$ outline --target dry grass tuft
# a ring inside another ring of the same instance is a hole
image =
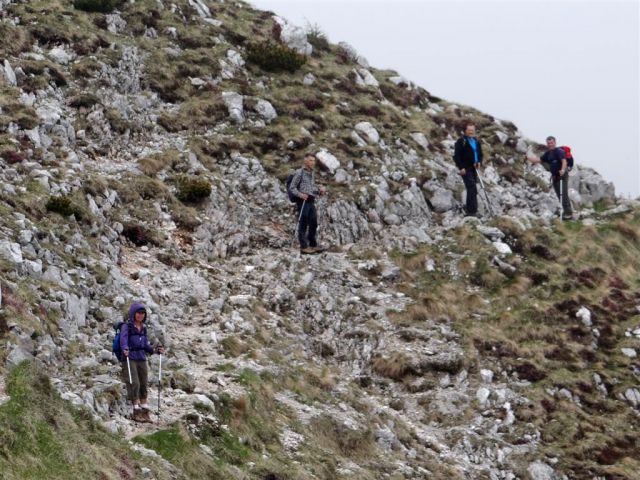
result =
[[[409,374],[413,373],[413,369],[410,363],[410,359],[402,352],[396,352],[387,357],[378,357],[372,360],[372,367],[375,372],[382,376],[390,378],[394,380],[401,380]]]

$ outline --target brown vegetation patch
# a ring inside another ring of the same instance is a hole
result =
[[[497,358],[517,358],[519,354],[516,347],[507,343],[498,341],[490,341],[483,338],[475,338],[473,342],[475,347],[480,353]]]
[[[382,376],[397,380],[401,380],[406,376],[410,374],[415,373],[408,357],[404,353],[396,352],[388,357],[377,357],[372,360],[372,367],[375,372]]]
[[[554,260],[556,256],[552,254],[552,253],[547,246],[540,244],[535,244],[530,248],[530,252],[546,260]]]
[[[547,374],[537,367],[529,362],[525,362],[515,367],[515,371],[521,379],[527,380],[532,382],[536,382],[542,380],[546,378]]]

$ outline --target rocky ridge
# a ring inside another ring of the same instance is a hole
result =
[[[533,403],[527,395],[532,381],[515,377],[499,367],[481,368],[467,358],[468,347],[450,318],[429,311],[411,326],[393,319],[419,304],[406,289],[400,258],[430,247],[444,256],[425,260],[419,273],[436,272],[451,282],[465,275],[459,268],[473,256],[448,244],[456,232],[475,232],[497,271],[510,272],[518,267],[503,227],[461,218],[462,184],[450,159],[458,124],[472,117],[492,158],[483,175],[496,214],[528,232],[553,228],[556,202],[546,187],[547,173],[539,167],[522,167],[521,155],[535,146],[508,123],[436,98],[398,76],[374,69],[351,47],[341,44],[315,57],[306,32],[241,3],[134,1],[106,15],[79,12],[66,2],[2,2],[2,28],[25,41],[4,49],[1,115],[2,290],[5,313],[0,331],[6,368],[31,358],[45,366],[62,398],[89,410],[96,419],[127,439],[181,422],[199,439],[207,428],[229,430],[223,408],[256,398],[273,402],[275,438],[244,441],[264,460],[273,457],[303,478],[565,478],[552,468],[559,458],[540,454],[541,432],[517,412]],[[131,425],[118,366],[108,349],[113,324],[134,298],[148,305],[154,338],[167,346],[160,428]],[[332,192],[320,205],[322,238],[336,247],[332,253],[302,258],[291,247],[295,219],[283,188],[282,173],[293,168],[306,149],[319,149],[320,179]],[[616,199],[611,185],[590,169],[577,167],[572,177],[570,194],[586,226],[637,210],[637,203]],[[266,74],[247,62],[245,31],[251,18],[259,32],[311,57],[296,74]],[[182,177],[207,179],[212,191],[203,202],[189,204],[176,200]],[[176,67],[182,84],[159,85],[158,57],[185,60]],[[61,216],[45,208],[48,198],[69,197],[74,211]],[[282,98],[295,92],[310,113],[321,103],[322,116],[288,109]],[[631,384],[618,400],[637,410],[640,394]],[[329,474],[307,468],[335,455]],[[341,95],[352,90],[372,104],[355,105]],[[222,455],[203,442],[201,447],[210,462]],[[46,22],[73,17],[78,29]],[[389,119],[407,119],[402,132],[390,128]],[[374,461],[358,450],[365,447],[382,460]],[[568,396],[559,388],[552,396]]]

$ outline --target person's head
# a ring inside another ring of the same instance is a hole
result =
[[[146,308],[144,304],[140,303],[135,303],[130,306],[129,312],[129,321],[132,322],[134,321],[143,322],[146,320]]]
[[[551,150],[556,148],[556,138],[552,136],[548,136],[546,139],[546,143],[548,150]]]
[[[475,137],[476,135],[476,128],[475,124],[469,122],[465,124],[464,131],[465,136],[470,137]]]
[[[315,155],[312,153],[306,153],[304,157],[303,164],[304,167],[310,170],[314,169],[316,159]]]
[[[143,322],[146,318],[146,310],[144,309],[138,309],[135,313],[135,314],[134,318],[136,322]]]

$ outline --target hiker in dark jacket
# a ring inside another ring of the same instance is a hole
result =
[[[145,305],[141,303],[133,303],[129,309],[128,320],[122,327],[120,339],[120,345],[123,353],[122,372],[123,379],[127,386],[128,394],[134,406],[134,420],[144,421],[145,414],[148,420],[147,384],[148,370],[146,356],[155,353],[164,353],[164,348],[160,346],[154,350],[147,337],[147,329],[145,323],[147,315]]]
[[[316,253],[326,249],[317,243],[316,234],[318,225],[315,201],[316,197],[325,193],[324,187],[316,187],[313,169],[316,161],[315,155],[308,153],[304,156],[303,167],[296,171],[291,181],[290,187],[290,192],[300,200],[296,202],[299,221],[298,228],[298,238],[300,245],[300,252],[306,254]]]
[[[480,142],[476,136],[476,127],[472,122],[465,125],[464,135],[456,141],[454,149],[454,161],[463,180],[466,190],[466,216],[478,216],[477,189],[477,174],[476,169],[480,167],[483,159],[483,155]]]
[[[533,164],[541,163],[545,164],[551,175],[552,184],[556,195],[562,204],[562,220],[569,220],[573,218],[573,212],[568,192],[569,178],[569,171],[566,157],[563,148],[557,147],[555,137],[549,135],[546,140],[547,150],[541,157],[531,154],[525,156]],[[560,187],[562,183],[562,199]]]

